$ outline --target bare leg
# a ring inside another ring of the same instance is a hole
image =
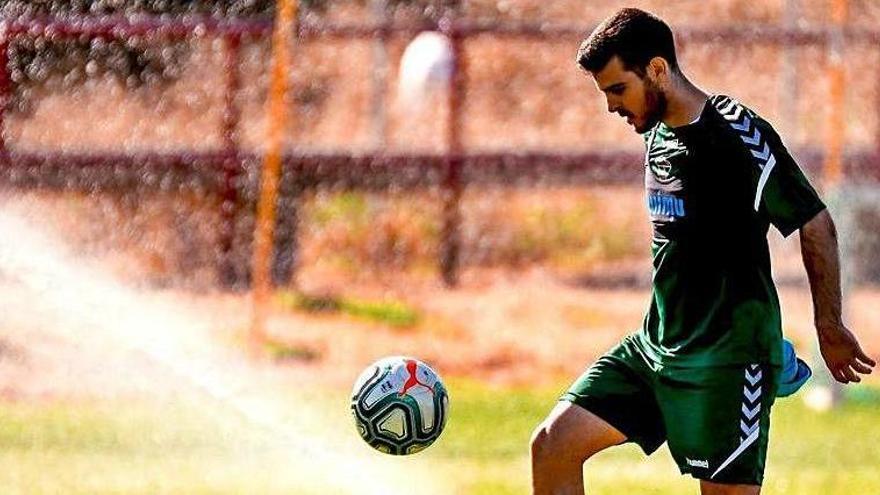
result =
[[[761,485],[736,485],[713,483],[702,479],[700,482],[701,495],[759,495],[761,490]]]
[[[600,418],[581,407],[569,402],[562,401],[558,403],[548,416],[534,432],[531,442],[532,478],[532,494],[537,495],[584,495],[583,463],[594,454],[609,447],[620,444],[626,440],[626,436]]]

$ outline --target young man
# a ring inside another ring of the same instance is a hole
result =
[[[842,322],[836,232],[829,214],[770,124],[729,96],[707,94],[690,82],[678,67],[671,29],[662,20],[638,9],[623,9],[602,23],[580,46],[577,61],[606,96],[609,112],[621,115],[646,141],[645,176],[647,204],[653,226],[653,289],[650,307],[640,330],[626,337],[578,378],[533,436],[531,445],[534,494],[584,494],[582,464],[597,451],[626,442],[635,442],[649,455],[665,441],[681,471],[699,479],[702,494],[760,494],[768,439],[770,410],[776,396],[782,395],[784,362],[780,307],[771,274],[767,234],[770,223],[785,236],[799,230],[803,260],[811,286],[820,351],[834,378],[842,383],[856,382],[875,365]]]

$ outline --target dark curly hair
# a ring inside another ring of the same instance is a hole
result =
[[[623,8],[604,21],[586,38],[582,41],[577,54],[577,64],[586,71],[593,72],[599,71],[616,55],[621,59],[626,69],[644,75],[645,68],[652,58],[660,56],[665,59],[674,71],[678,67],[672,31],[666,23],[654,15],[636,8]]]

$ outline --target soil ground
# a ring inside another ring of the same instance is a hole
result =
[[[266,356],[253,361],[254,368],[270,368],[289,379],[322,386],[348,387],[364,366],[382,356],[397,354],[414,355],[428,362],[445,376],[461,376],[500,385],[536,386],[556,382],[565,377],[574,378],[589,363],[639,324],[648,296],[647,289],[579,287],[536,269],[530,272],[486,275],[454,291],[435,287],[406,287],[406,300],[421,312],[421,323],[412,328],[400,328],[338,315],[322,316],[275,308],[270,319],[271,338],[304,357],[266,362]],[[41,321],[22,297],[20,288],[6,282],[0,288],[4,317],[0,346],[0,393],[7,398],[66,398],[128,394],[153,388],[168,378],[146,356],[58,328],[56,321]],[[244,352],[251,303],[249,296],[229,293],[197,294],[168,290],[143,294],[144,300],[172,304],[207,323],[193,332]],[[864,288],[849,294],[849,321],[870,356],[880,361],[880,289]],[[785,332],[803,354],[812,352],[811,302],[805,287],[783,287],[780,292],[784,308]]]

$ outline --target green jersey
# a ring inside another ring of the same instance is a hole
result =
[[[710,97],[696,122],[673,129],[660,122],[646,134],[645,182],[648,208],[653,227],[652,251],[653,263],[652,299],[637,340],[646,358],[660,366],[685,367],[723,366],[760,362],[781,365],[781,312],[772,277],[767,235],[771,223],[786,237],[826,208],[769,123],[730,97],[717,95]]]

